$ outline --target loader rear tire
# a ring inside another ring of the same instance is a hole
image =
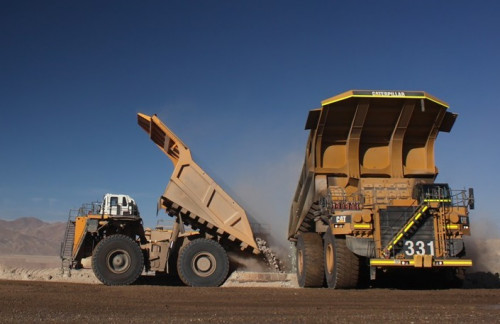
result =
[[[308,232],[309,233],[303,233],[298,236],[297,247],[297,254],[296,258],[297,266],[297,278],[300,287],[322,287],[324,282],[323,251],[323,244],[320,234]]]
[[[137,243],[129,237],[121,234],[116,234],[101,240],[94,250],[92,257],[92,265],[93,271],[97,278],[103,283],[107,285],[129,285],[136,281],[143,271],[144,265],[144,257],[142,251]]]
[[[208,239],[200,238],[192,241],[179,250],[179,256],[177,260],[177,271],[180,278],[186,285],[197,287],[215,287],[219,286],[226,280],[229,270],[229,259],[227,254],[223,247],[216,241]]]
[[[324,271],[328,288],[339,289],[348,289],[355,288],[359,285],[360,271],[360,258],[348,249],[345,237],[339,237],[332,234],[328,229],[324,236]]]

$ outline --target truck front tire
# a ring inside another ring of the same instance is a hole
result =
[[[345,237],[336,237],[328,229],[324,236],[324,270],[326,278],[327,286],[334,289],[346,289],[355,288],[359,285],[360,269],[360,261],[359,257],[349,250],[347,246]]]
[[[297,266],[297,278],[300,287],[322,287],[324,282],[323,257],[323,245],[321,237],[319,234],[310,232],[311,233],[303,233],[299,235],[297,243],[297,254],[296,258]]]
[[[229,259],[225,250],[217,241],[201,238],[192,241],[185,246],[181,248],[177,262],[177,271],[180,278],[186,285],[197,287],[215,287],[219,286],[226,280],[229,270]]]
[[[144,257],[142,251],[137,243],[129,237],[121,234],[116,234],[101,240],[94,250],[92,257],[92,265],[93,271],[97,278],[103,283],[107,285],[128,285],[136,281],[143,271],[144,265]]]

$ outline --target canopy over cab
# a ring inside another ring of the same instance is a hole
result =
[[[447,111],[448,104],[422,91],[392,91],[352,90],[322,101],[322,108],[310,110],[305,127],[311,130],[307,154],[314,154],[312,164],[308,166],[317,173],[357,179],[367,177],[402,178],[434,178],[437,174],[434,158],[434,143],[439,131],[450,132],[457,115]]]

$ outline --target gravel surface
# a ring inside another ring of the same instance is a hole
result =
[[[180,286],[179,282],[170,282],[163,278],[143,276],[133,286],[109,287],[100,284],[90,269],[73,270],[70,276],[62,273],[55,260],[45,257],[38,258],[17,256],[3,259],[4,264],[0,266],[0,323],[19,323],[43,321],[58,322],[109,322],[146,323],[167,322],[176,323],[197,322],[220,323],[267,323],[282,322],[305,323],[362,322],[448,323],[465,322],[492,323],[500,321],[500,289],[470,289],[476,287],[500,288],[499,274],[479,273],[470,275],[465,285],[468,289],[427,290],[379,289],[351,290],[343,291],[327,289],[297,289],[296,275],[284,273],[271,273],[234,271],[221,288],[196,288]]]
[[[466,322],[489,323],[497,322],[500,317],[500,290],[489,289],[463,290],[400,290],[378,289],[341,291],[328,289],[236,288],[202,288],[138,285],[117,287],[83,284],[32,281],[14,281],[0,280],[0,323],[41,321],[64,322],[102,322],[153,323],[162,322],[179,323],[196,322],[219,323],[265,323],[286,322],[301,323],[364,322],[447,323]]]

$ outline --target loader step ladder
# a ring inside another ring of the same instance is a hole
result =
[[[75,211],[74,210],[70,210],[69,214],[65,233],[63,241],[61,243],[60,258],[61,256],[61,274],[67,274],[69,278],[71,275],[71,269],[73,265],[73,245],[75,233],[75,218],[73,215]]]
[[[436,254],[443,257],[448,257],[448,253],[446,245],[448,233],[447,232],[446,217],[445,215],[449,212],[445,209],[441,208],[439,210],[439,216],[436,221],[437,221],[437,228],[436,235],[437,233],[436,246]]]
[[[386,258],[390,258],[390,257],[396,246],[400,243],[402,238],[406,236],[411,235],[410,230],[413,229],[413,234],[416,228],[420,227],[421,224],[423,224],[423,220],[427,217],[428,213],[429,207],[426,202],[422,202],[417,208],[413,214],[395,235],[391,238],[386,246],[382,251],[382,255]]]

